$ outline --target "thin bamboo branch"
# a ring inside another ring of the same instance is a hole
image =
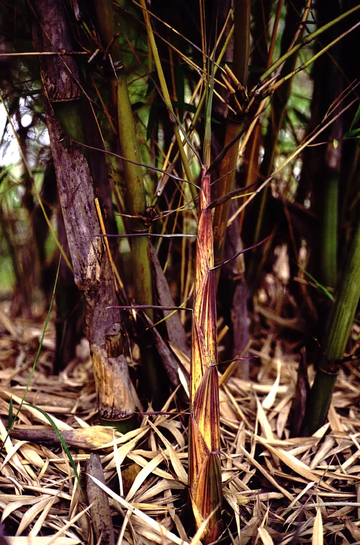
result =
[[[324,32],[330,28],[355,12],[360,9],[360,4],[342,14],[338,17],[330,22],[324,25],[312,33],[307,35],[307,36],[273,63],[261,76],[261,81],[265,81],[269,76],[291,56],[315,39]]]
[[[173,109],[171,100],[164,74],[158,51],[151,23],[149,14],[147,10],[145,0],[140,0],[146,26],[148,37],[159,79],[164,101],[169,113],[170,120],[173,124],[173,128],[185,172],[189,182],[193,182],[193,177],[184,145],[179,128],[180,124],[177,119]]]

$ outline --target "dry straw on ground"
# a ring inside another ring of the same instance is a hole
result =
[[[97,425],[94,388],[90,359],[80,358],[58,377],[49,375],[54,349],[54,332],[50,327],[26,400],[47,412],[61,431],[80,475],[81,489],[57,435],[41,412],[26,405],[22,407],[17,424],[1,449],[0,494],[1,518],[9,544],[66,545],[81,543],[164,544],[201,543],[188,523],[187,500],[187,417],[177,412],[171,397],[164,408],[165,414],[143,416],[140,427],[124,435]],[[258,373],[251,383],[232,377],[222,380],[220,396],[221,408],[221,457],[223,486],[226,502],[223,508],[225,527],[222,542],[231,544],[360,543],[360,448],[358,408],[360,375],[352,363],[340,373],[327,424],[311,438],[289,438],[289,417],[296,380],[298,349],[279,339],[279,325],[268,315],[267,326],[254,333],[250,350],[257,359]],[[41,325],[10,320],[3,310],[0,316],[0,406],[1,410],[0,437],[6,439],[10,398],[15,412],[25,389],[41,333]]]

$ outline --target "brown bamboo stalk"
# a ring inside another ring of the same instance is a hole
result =
[[[221,478],[221,470],[219,454],[220,448],[220,429],[219,392],[217,364],[215,278],[213,241],[212,218],[211,210],[207,208],[211,200],[210,193],[210,176],[203,172],[202,184],[199,196],[199,208],[198,231],[196,250],[194,304],[192,334],[190,397],[189,450],[189,474],[190,496],[197,529],[208,519],[207,525],[202,539],[204,543],[209,543],[217,539],[221,531],[221,505],[222,501]]]
[[[41,56],[40,61],[46,118],[57,181],[58,190],[74,272],[75,283],[84,293],[87,307],[86,314],[87,336],[91,349],[100,415],[103,419],[116,420],[132,417],[139,403],[130,379],[124,349],[124,334],[119,309],[114,308],[117,302],[114,278],[110,262],[101,236],[101,230],[96,212],[94,190],[89,166],[84,149],[74,144],[73,140],[84,142],[84,134],[79,109],[79,101],[82,95],[80,71],[73,57],[53,57]],[[72,49],[70,33],[64,10],[61,3],[56,0],[50,0],[46,3],[36,0],[32,4],[34,11],[33,37],[37,50],[67,51]]]
[[[250,34],[250,0],[235,0],[235,7],[234,53],[233,73],[239,82],[246,88],[247,83],[249,56]],[[232,191],[235,186],[235,178],[239,147],[239,139],[229,150],[222,161],[220,172],[220,181],[218,191],[218,199]],[[215,209],[214,225],[215,245],[215,258],[217,263],[222,262],[228,218],[230,209],[230,199],[223,204],[219,206]],[[225,147],[237,137],[242,129],[243,123],[240,115],[234,116],[229,112],[226,128]]]

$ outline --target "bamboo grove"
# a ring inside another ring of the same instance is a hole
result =
[[[139,426],[140,414],[160,414],[168,400],[187,421],[189,501],[197,534],[203,543],[216,542],[224,532],[222,481],[223,460],[220,421],[221,388],[232,375],[248,381],[256,376],[256,362],[250,351],[254,310],[267,293],[278,255],[285,255],[287,272],[280,298],[285,302],[278,323],[300,316],[306,327],[286,331],[299,357],[299,378],[294,403],[293,436],[313,434],[325,423],[338,372],[345,360],[355,356],[351,333],[360,295],[359,152],[359,69],[353,55],[359,41],[360,6],[356,1],[296,0],[240,0],[174,4],[101,0],[70,2],[28,0],[20,5],[21,18],[10,4],[1,4],[1,104],[6,116],[2,145],[13,139],[20,149],[19,176],[9,166],[1,166],[0,223],[2,248],[13,271],[15,288],[12,313],[31,315],[34,304],[48,305],[54,264],[62,255],[56,292],[56,373],[67,367],[83,330],[90,345],[100,424],[113,425],[122,433]],[[316,379],[309,385],[306,365],[314,364]],[[303,345],[311,352],[312,362],[299,354]],[[138,365],[130,364],[135,345],[140,357]],[[19,242],[19,230],[26,230],[26,244]]]

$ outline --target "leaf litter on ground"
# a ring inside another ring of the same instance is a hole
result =
[[[4,307],[0,309],[6,320],[1,322],[0,365],[0,438],[4,443],[0,455],[0,498],[1,520],[9,544],[54,544],[96,543],[89,502],[85,489],[86,466],[93,451],[98,454],[103,470],[104,482],[99,486],[108,499],[115,542],[126,544],[200,543],[188,522],[187,507],[187,481],[188,471],[186,407],[180,412],[174,403],[175,393],[161,412],[150,411],[141,417],[139,427],[123,435],[113,429],[99,426],[95,405],[95,388],[89,355],[79,358],[57,377],[49,373],[54,355],[54,323],[50,322],[26,398],[12,431],[7,438],[8,416],[17,412],[27,385],[35,355],[34,331],[40,339],[43,325],[22,319],[10,320]],[[221,421],[221,454],[225,529],[222,538],[224,543],[246,544],[256,540],[260,543],[341,543],[358,541],[360,533],[360,483],[359,398],[360,378],[353,362],[348,362],[340,373],[327,424],[312,437],[290,437],[290,406],[295,392],[300,346],[289,343],[278,334],[283,324],[273,323],[271,312],[265,319],[267,325],[253,327],[250,354],[256,357],[256,375],[248,382],[232,376],[221,382],[220,399]],[[54,422],[71,454],[73,468],[56,430],[49,424],[49,418]],[[25,364],[19,367],[15,363],[20,350],[25,350]],[[254,323],[259,324],[260,309],[255,309]],[[77,484],[75,468],[78,472],[82,488]]]

